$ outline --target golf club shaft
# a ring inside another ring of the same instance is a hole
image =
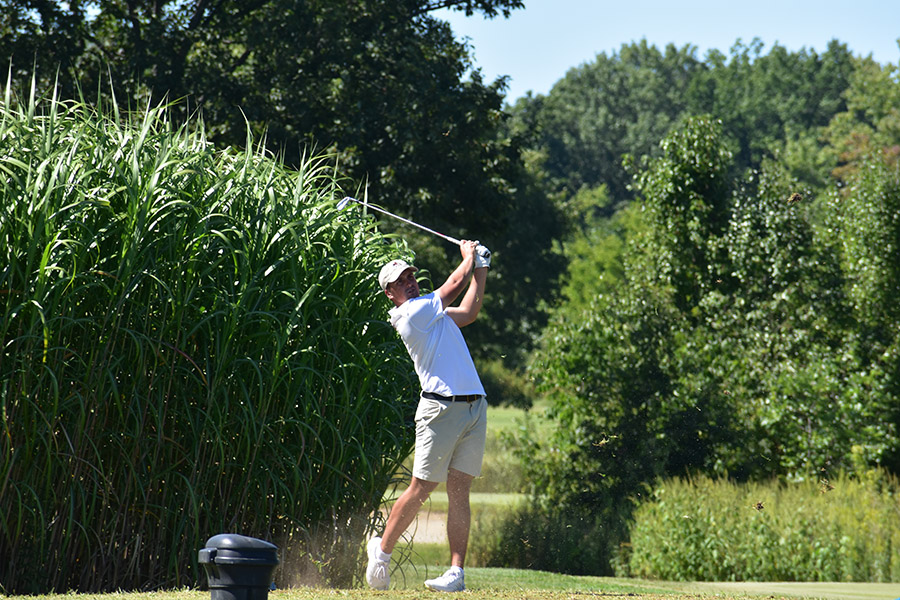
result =
[[[413,226],[440,237],[457,245],[461,245],[461,241],[457,239],[424,226],[371,204],[364,203],[354,198],[348,196],[345,199],[355,202],[363,206],[399,220]]]

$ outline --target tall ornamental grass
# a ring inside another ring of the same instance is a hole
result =
[[[359,211],[335,212],[341,182],[328,156],[308,157],[298,171],[288,170],[248,142],[246,152],[216,152],[196,125],[170,123],[164,106],[128,116],[111,107],[106,118],[81,104],[49,98],[17,100],[7,84],[0,113],[0,301],[3,314],[0,380],[0,593],[23,593],[161,588],[206,582],[195,558],[209,536],[232,531],[275,541],[286,561],[278,577],[290,578],[296,568],[332,584],[349,585],[359,576],[357,557],[382,495],[412,445],[408,427],[412,381],[405,350],[384,320],[385,304],[373,274],[396,250]]]
[[[638,509],[631,531],[630,574],[634,576],[673,580],[737,581],[826,581],[900,582],[900,481],[874,470],[861,478],[840,477],[834,481],[795,483],[742,484],[705,478],[665,480],[659,483],[652,499]]]

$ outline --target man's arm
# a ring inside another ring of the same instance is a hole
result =
[[[473,242],[464,240],[460,246],[460,251],[462,256],[462,260],[458,266],[451,274],[445,282],[435,292],[442,302],[442,307],[445,309],[453,303],[466,287],[474,269],[476,242]]]
[[[457,326],[461,328],[475,321],[483,303],[484,293],[488,268],[483,267],[474,269],[474,276],[459,306],[447,308],[445,313],[453,319]]]

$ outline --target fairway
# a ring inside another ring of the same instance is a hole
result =
[[[878,599],[891,600],[900,598],[900,583],[846,583],[824,582],[726,582],[724,583],[701,583],[693,584],[699,590],[710,589],[717,593],[748,594],[760,594],[769,597],[773,595],[785,597],[812,598],[850,600],[874,600]]]
[[[900,596],[900,584],[864,583],[817,583],[779,582],[704,583],[668,582],[602,577],[582,577],[536,571],[484,568],[471,568],[466,570],[468,589],[463,596],[468,600],[577,600],[583,598],[645,600],[696,600],[716,598],[720,600],[749,600],[753,599],[786,600],[814,599],[827,600],[894,600]],[[344,600],[385,598],[405,599],[442,597],[439,593],[427,591],[421,584],[427,574],[424,567],[409,566],[401,572],[395,571],[392,578],[392,589],[386,592],[361,589],[292,588],[275,590],[269,593],[269,600],[312,600],[333,598]],[[134,593],[96,594],[79,594],[77,600],[209,600],[210,592],[196,590]],[[74,597],[70,594],[27,597],[33,600],[65,600]],[[426,570],[429,577],[435,568]]]
[[[573,598],[585,595],[602,598],[628,597],[643,600],[663,598],[673,600],[692,598],[766,598],[839,600],[894,600],[900,598],[900,583],[776,582],[680,582],[604,577],[583,577],[538,571],[492,568],[470,568],[466,570],[468,594],[486,598]],[[421,590],[426,568],[410,566],[398,577],[394,576],[394,587],[409,590]],[[427,568],[428,577],[441,568]]]

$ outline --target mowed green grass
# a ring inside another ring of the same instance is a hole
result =
[[[581,577],[534,571],[471,568],[466,570],[468,591],[463,595],[468,600],[579,600],[583,598],[643,600],[751,600],[755,599],[780,600],[820,599],[825,600],[893,600],[900,597],[900,584],[810,583],[694,583],[662,582],[599,577]],[[428,591],[422,584],[423,579],[436,575],[435,569],[410,568],[402,573],[394,572],[392,590],[297,588],[269,591],[269,600],[363,600],[385,598],[401,600],[425,598],[440,598],[440,594]],[[210,592],[195,590],[157,592],[29,596],[30,600],[209,600]]]
[[[466,568],[467,598],[473,600],[483,600],[515,598],[554,600],[571,600],[584,597],[603,598],[627,598],[631,600],[694,600],[715,598],[721,600],[765,599],[874,600],[894,600],[900,598],[900,583],[779,582],[676,582],[606,577],[578,576],[538,571],[495,568]],[[445,567],[427,567],[409,565],[393,573],[391,596],[401,598],[430,595],[423,585],[425,579],[442,573]],[[362,597],[375,592],[361,590],[350,594]],[[300,600],[319,597],[314,595],[296,597]]]

